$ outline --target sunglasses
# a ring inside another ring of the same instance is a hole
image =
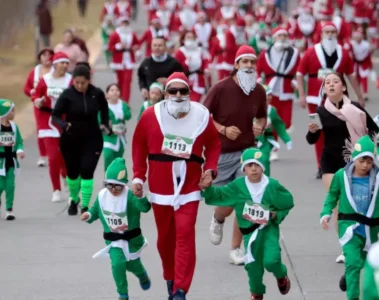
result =
[[[182,95],[188,95],[190,91],[189,90],[188,88],[169,88],[168,90],[167,88],[167,93],[171,95],[175,95],[179,92]]]
[[[124,187],[124,185],[116,184],[108,183],[104,183],[104,186],[109,190],[115,189],[117,191],[122,191]]]

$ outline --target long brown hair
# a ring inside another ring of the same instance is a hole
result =
[[[348,97],[349,97],[348,91],[348,87],[345,79],[342,73],[336,72],[330,72],[324,79],[321,87],[322,93],[322,100],[320,106],[324,106],[327,96],[325,92],[324,91],[325,82],[327,77],[331,75],[335,75],[336,76],[341,80],[343,87],[345,87],[345,91],[343,91],[343,94]]]

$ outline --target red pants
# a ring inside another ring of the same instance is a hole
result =
[[[182,206],[176,211],[170,206],[152,204],[154,214],[158,233],[157,247],[162,261],[163,269],[163,276],[165,280],[174,280],[174,292],[178,289],[182,289],[188,293],[193,277],[195,268],[196,260],[195,230],[199,201],[193,201]]]
[[[359,76],[359,74],[357,71],[357,78],[358,82],[362,88],[364,96],[365,95],[369,94],[368,93],[368,78],[366,77],[363,78]]]
[[[48,159],[49,169],[50,178],[53,186],[53,191],[57,190],[61,190],[60,175],[65,178],[66,176],[66,169],[64,163],[63,157],[60,151],[59,143],[60,139],[58,138],[46,137],[41,139],[44,145]]]
[[[46,157],[46,151],[44,143],[42,139],[37,136],[37,141],[39,152],[40,157]],[[38,131],[38,120],[39,116],[38,115],[39,109],[35,107],[34,106],[35,121],[36,119],[37,129],[37,133]]]
[[[190,96],[190,100],[196,102],[200,102],[202,97],[202,94],[199,94],[193,91],[191,91]]]
[[[324,146],[324,136],[322,131],[321,133],[318,140],[315,145],[315,149],[317,162],[318,168],[320,168],[321,157]],[[309,113],[316,113],[316,112],[318,105],[309,103],[307,104]]]
[[[131,87],[133,70],[116,70],[117,79],[118,81],[118,85],[120,86],[121,98],[122,99],[127,102],[129,103],[129,100],[131,92]]]
[[[280,116],[284,123],[286,127],[286,129],[290,128],[292,124],[292,118],[293,102],[292,100],[284,101],[279,100],[279,98],[275,96],[272,96],[271,105],[276,108],[277,111],[279,116]],[[278,138],[277,134],[274,130],[273,134],[276,141]]]

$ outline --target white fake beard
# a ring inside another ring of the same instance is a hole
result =
[[[276,50],[281,51],[289,47],[290,46],[289,41],[285,41],[279,40],[274,43],[274,46]]]
[[[323,38],[321,43],[323,48],[325,51],[329,56],[333,54],[337,47],[338,43],[337,39],[335,38],[330,39],[328,38]]]
[[[119,26],[119,30],[120,34],[127,34],[131,32],[131,30],[130,26]]]
[[[247,71],[251,69],[249,69],[243,68],[245,69],[240,69],[238,70],[236,75],[239,85],[243,91],[246,95],[249,95],[251,91],[255,88],[256,85],[257,75],[254,69],[252,73],[247,73]]]
[[[180,98],[175,97],[169,97],[166,103],[166,107],[168,114],[177,119],[180,114],[189,112],[191,108],[191,103],[189,99],[189,97],[183,97],[179,100],[185,100],[182,102],[178,102],[176,101]]]

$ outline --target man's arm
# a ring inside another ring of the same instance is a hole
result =
[[[141,64],[138,69],[137,75],[138,77],[138,81],[140,90],[144,89],[148,89],[147,84],[146,75],[144,71],[145,68],[147,64],[147,59],[145,59]]]

